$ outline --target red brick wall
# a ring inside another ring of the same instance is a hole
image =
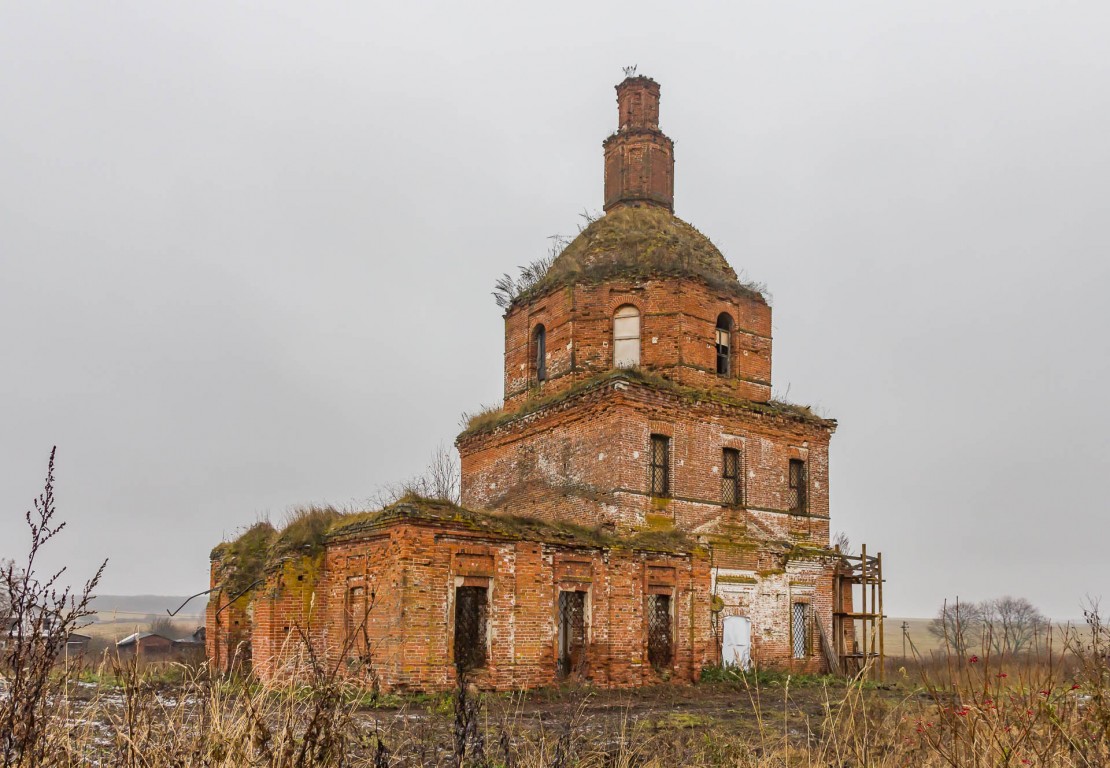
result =
[[[715,659],[709,605],[709,562],[703,554],[675,554],[565,546],[518,539],[500,540],[467,529],[417,524],[396,524],[384,532],[333,540],[320,564],[288,560],[253,597],[254,670],[267,679],[291,669],[302,650],[295,642],[282,644],[278,625],[310,618],[315,629],[307,634],[322,658],[387,690],[446,690],[455,684],[453,636],[455,586],[461,583],[489,585],[489,650],[487,667],[474,673],[474,681],[483,688],[509,690],[557,683],[557,608],[560,590],[588,592],[588,648],[581,678],[602,686],[631,686],[664,679],[695,681],[703,665]],[[673,604],[674,663],[659,674],[646,661],[645,597],[648,591],[670,593]],[[367,619],[373,670],[343,663],[359,640],[350,641],[344,601],[352,584],[368,584],[376,595]],[[317,574],[313,580],[297,581],[289,577],[308,571]]]
[[[718,620],[728,616],[747,616],[752,622],[752,659],[758,666],[805,672],[828,671],[815,625],[809,625],[809,641],[803,658],[794,658],[792,639],[792,606],[797,601],[811,606],[812,618],[824,627],[825,636],[831,640],[833,602],[832,589],[832,566],[830,561],[818,559],[797,559],[788,561],[783,568],[781,559],[777,569],[760,571],[743,567],[723,567],[720,559],[714,564],[714,588],[724,604]]]
[[[388,530],[333,540],[323,558],[285,562],[265,586],[252,593],[254,669],[264,679],[306,669],[298,632],[280,644],[279,623],[309,621],[313,629],[305,632],[322,660],[385,691],[437,691],[454,687],[454,598],[456,585],[489,585],[488,664],[472,676],[483,689],[509,690],[556,684],[559,592],[565,590],[587,592],[588,621],[586,662],[575,677],[605,687],[637,686],[662,680],[695,681],[703,666],[720,662],[719,618],[746,614],[753,622],[753,657],[758,664],[813,672],[824,668],[819,641],[814,635],[805,659],[792,658],[791,604],[798,601],[810,603],[828,633],[831,622],[831,572],[829,564],[813,559],[778,560],[778,571],[745,571],[721,567],[720,551],[677,554],[552,544],[526,540],[492,538],[469,529],[415,522],[392,525]],[[672,599],[674,658],[669,668],[658,672],[647,662],[646,594],[667,593]],[[375,595],[366,618],[371,664],[359,664],[361,636],[353,638],[346,614],[350,588],[367,585]],[[715,588],[726,606],[719,614],[712,613],[709,600]],[[298,581],[295,575],[315,573],[315,579]]]
[[[608,210],[617,205],[639,202],[657,204],[673,211],[674,187],[674,161],[673,142],[659,130],[660,86],[654,81],[643,76],[628,78],[616,87],[618,100],[619,129],[603,143],[605,155],[604,208]]]
[[[617,281],[559,289],[510,310],[505,319],[505,404],[512,411],[532,397],[554,395],[585,379],[613,368],[612,339],[614,313],[625,304],[636,306],[641,314],[641,367],[686,385],[756,402],[767,402],[771,395],[771,309],[758,295],[745,293],[731,294],[719,292],[694,279],[665,278],[641,282]],[[716,374],[715,328],[719,314],[727,313],[733,318],[732,375],[726,378]],[[532,333],[539,323],[546,327],[547,381],[536,385]]]
[[[211,594],[206,610],[206,653],[215,668],[224,672],[236,669],[249,670],[252,629],[251,610],[251,594],[242,595],[229,605],[228,598],[234,596],[216,588],[223,580],[222,562],[215,558],[211,563],[211,586],[214,590]]]
[[[829,544],[828,447],[831,428],[826,423],[808,421],[715,402],[690,403],[677,394],[616,378],[550,407],[482,433],[460,437],[458,444],[461,456],[463,505],[470,508],[498,510],[589,525],[613,525],[627,532],[668,522],[690,533],[714,533],[729,525],[746,525],[756,537]],[[722,448],[740,448],[745,462],[746,507],[738,509],[722,505],[721,477]],[[649,446],[652,433],[671,437],[671,499],[653,499],[650,494]],[[788,467],[791,458],[808,462],[808,514],[792,514],[787,511]]]

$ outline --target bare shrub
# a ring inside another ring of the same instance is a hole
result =
[[[91,615],[90,600],[107,564],[106,559],[79,592],[60,582],[66,568],[39,577],[38,560],[46,544],[65,528],[65,522],[55,520],[54,478],[56,447],[51,452],[43,491],[24,516],[31,536],[27,558],[18,566],[10,560],[0,572],[1,589],[8,597],[6,632],[0,665],[4,694],[0,699],[0,751],[4,765],[41,765],[45,756],[47,727],[50,704],[64,693],[69,669],[55,670],[65,649],[68,636],[82,625],[82,620]]]
[[[961,656],[966,655],[972,649],[980,649],[982,641],[982,614],[980,606],[973,602],[962,602],[958,600],[952,603],[945,602],[939,610],[937,616],[932,619],[928,627],[929,632],[944,642],[946,647]]]
[[[178,625],[168,616],[152,616],[149,617],[146,631],[172,639],[176,639],[179,629]]]
[[[945,603],[928,627],[930,633],[951,645],[958,654],[965,654],[973,650],[989,649],[995,653],[1013,654],[1035,651],[1050,638],[1052,632],[1051,621],[1027,599],[1005,596],[979,602],[965,602]]]
[[[460,468],[456,450],[441,443],[433,453],[424,473],[404,481],[386,484],[380,487],[370,500],[372,505],[380,507],[388,506],[406,497],[418,497],[458,504],[460,500]]]

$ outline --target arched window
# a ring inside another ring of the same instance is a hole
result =
[[[544,325],[540,324],[534,328],[532,336],[533,367],[536,384],[546,381],[546,331]]]
[[[619,308],[614,317],[613,336],[614,358],[614,367],[634,367],[640,365],[640,312],[635,306],[626,305]]]
[[[731,362],[733,321],[730,315],[722,312],[717,319],[715,335],[716,357],[716,369],[718,375],[727,377],[731,375]]]

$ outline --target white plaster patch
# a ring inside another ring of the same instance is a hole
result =
[[[598,454],[598,460],[601,461],[605,459],[606,453],[602,452]]]
[[[716,466],[713,466],[711,471],[712,471],[713,474],[718,474],[719,470],[720,469]]]
[[[640,456],[640,452],[638,451],[633,451],[632,455],[634,459],[638,459]]]
[[[657,344],[658,342],[658,337],[652,337],[652,344]]]

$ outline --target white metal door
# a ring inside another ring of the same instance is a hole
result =
[[[751,647],[751,622],[748,617],[738,616],[724,617],[723,624],[722,660],[723,666],[738,666],[744,670],[749,670],[751,663],[750,651]]]

